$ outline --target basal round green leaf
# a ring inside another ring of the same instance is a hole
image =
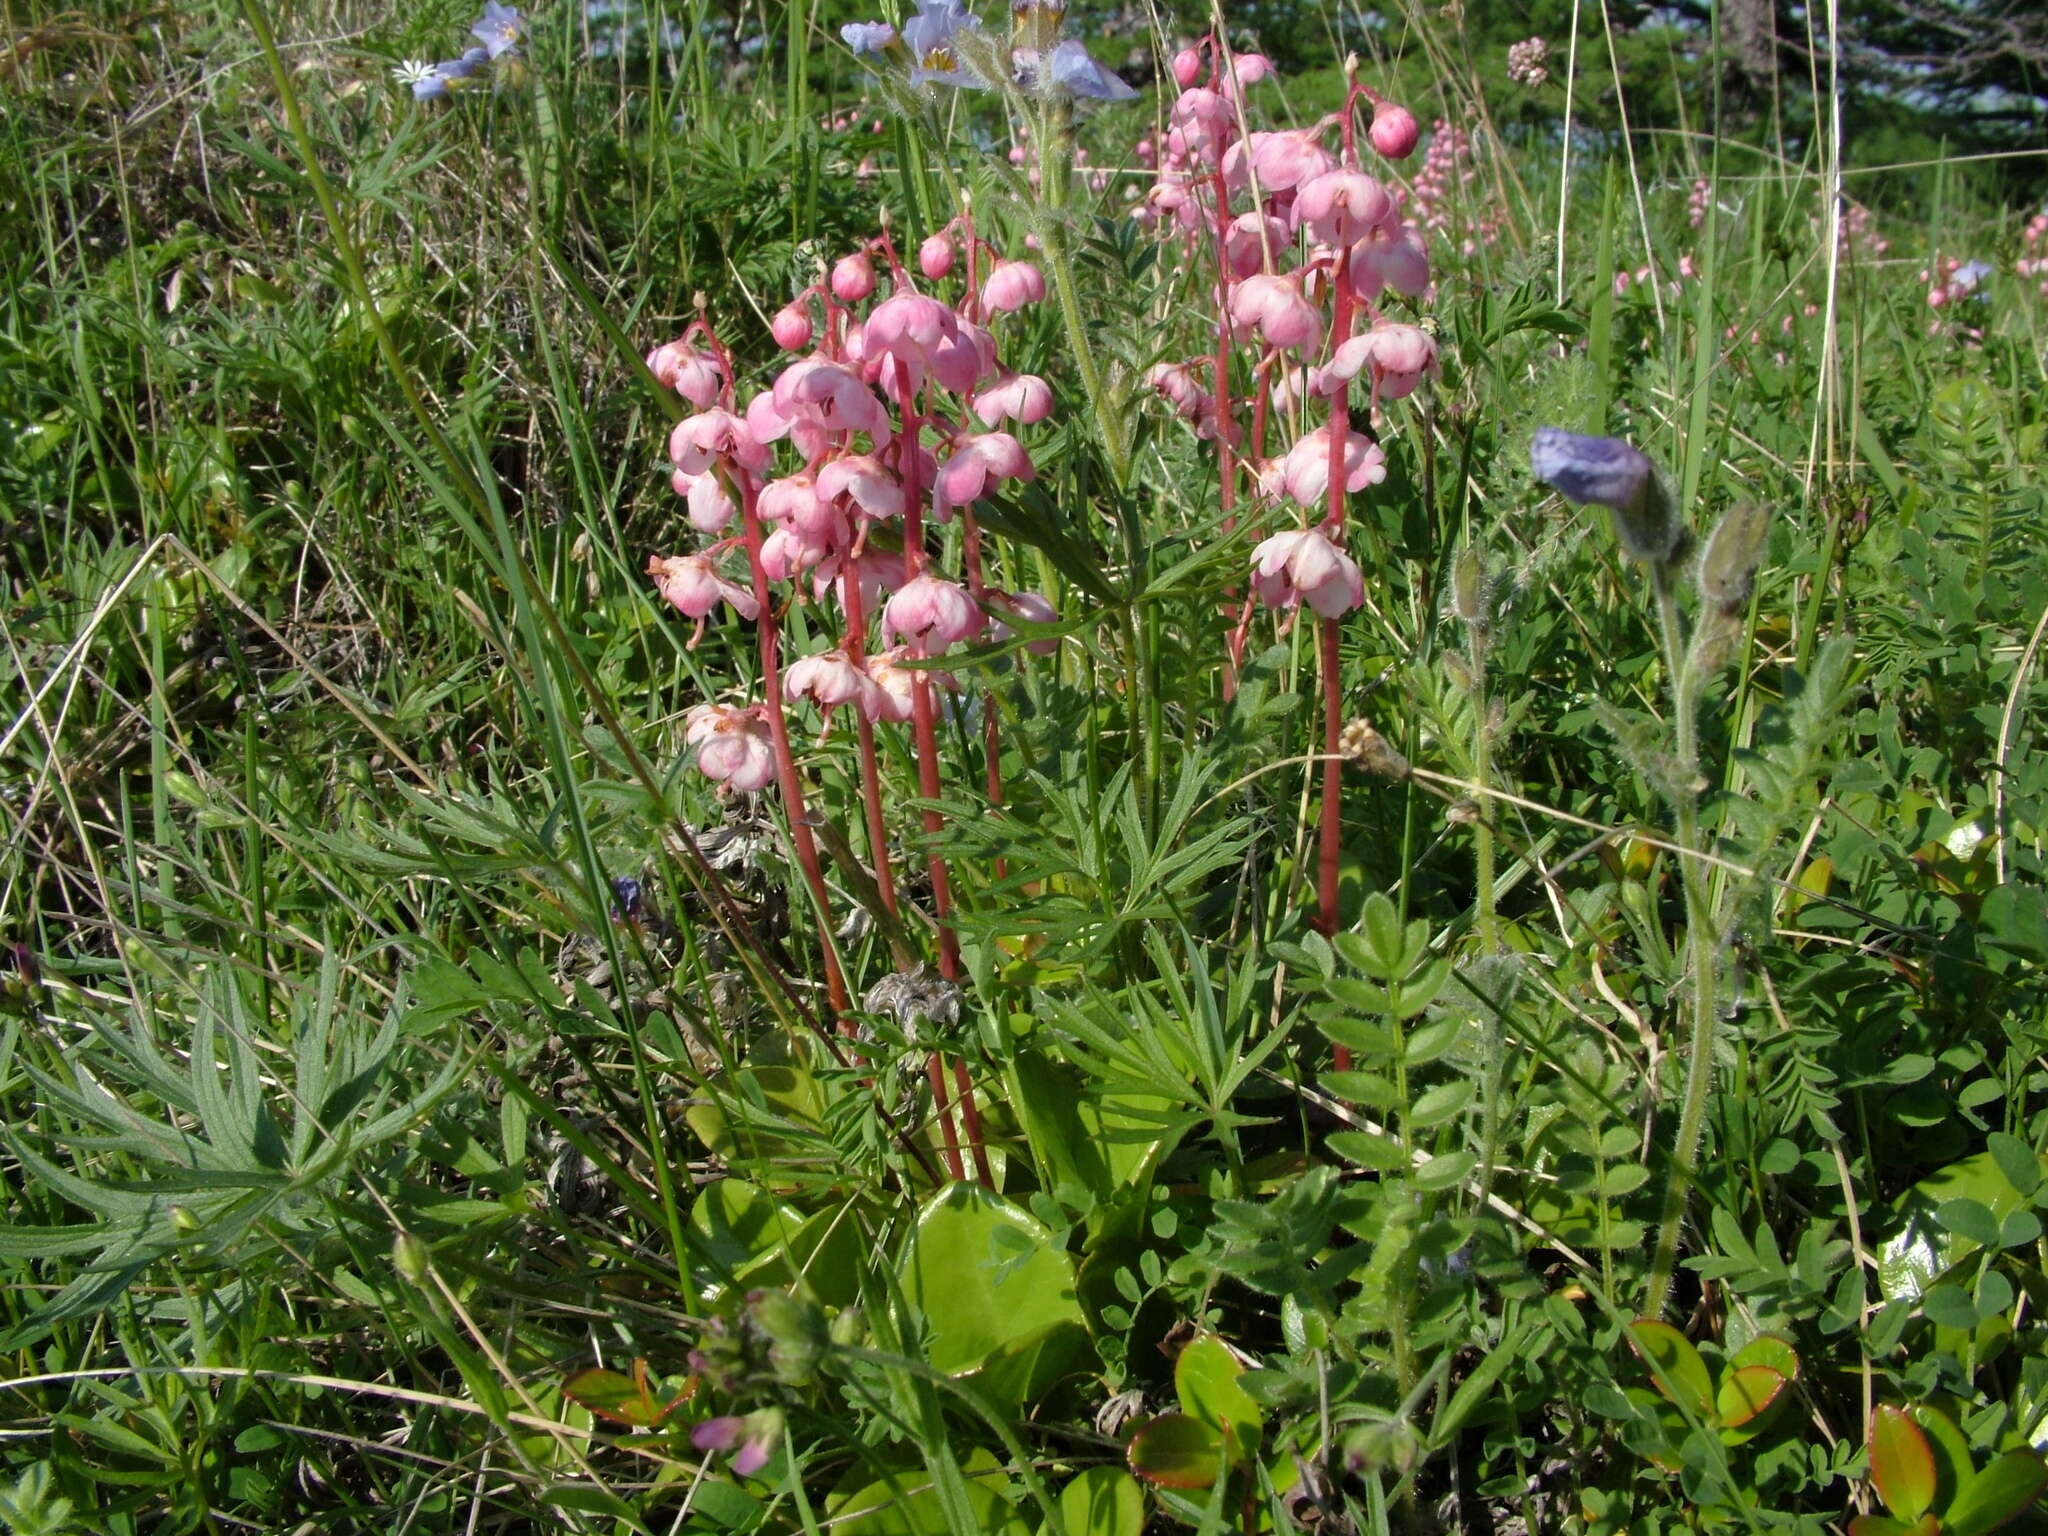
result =
[[[1138,1479],[1164,1488],[1186,1490],[1209,1488],[1223,1472],[1224,1442],[1218,1430],[1185,1413],[1168,1413],[1150,1420],[1132,1436],[1127,1453],[1130,1469]]]
[[[1936,1462],[1925,1437],[1904,1410],[1889,1405],[1876,1408],[1871,1421],[1868,1446],[1872,1481],[1890,1513],[1902,1521],[1918,1521],[1932,1507],[1937,1491]]]

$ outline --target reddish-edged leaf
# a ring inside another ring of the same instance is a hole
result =
[[[572,1375],[563,1384],[564,1395],[600,1417],[636,1430],[657,1427],[671,1412],[694,1395],[696,1383],[693,1377],[683,1390],[665,1404],[657,1401],[648,1378],[645,1360],[635,1360],[633,1376],[602,1368],[591,1368]]]
[[[1640,1356],[1650,1365],[1658,1389],[1702,1420],[1711,1421],[1714,1409],[1714,1392],[1712,1378],[1705,1363],[1693,1345],[1673,1326],[1654,1319],[1640,1318],[1628,1325],[1629,1338]]]
[[[1850,1520],[1848,1526],[1850,1536],[1941,1536],[1941,1525],[1937,1518],[1930,1513],[1911,1523],[1884,1515],[1860,1515]]]
[[[2048,1465],[2036,1451],[2023,1449],[2008,1452],[1994,1459],[1973,1478],[1948,1509],[1943,1529],[1952,1536],[1981,1536],[2009,1522],[2034,1504],[2048,1485]]]
[[[1937,1489],[1937,1473],[1934,1457],[1924,1434],[1903,1409],[1884,1405],[1873,1412],[1868,1444],[1872,1480],[1889,1511],[1896,1517],[1910,1523],[1920,1520],[1933,1505]]]
[[[1731,1357],[1729,1363],[1732,1369],[1738,1370],[1753,1366],[1765,1366],[1776,1371],[1789,1381],[1797,1379],[1799,1361],[1792,1345],[1782,1338],[1767,1334],[1756,1337]]]
[[[1725,1433],[1733,1432],[1741,1439],[1747,1439],[1762,1431],[1766,1415],[1779,1401],[1788,1381],[1782,1373],[1766,1365],[1749,1365],[1728,1372],[1721,1381],[1716,1398],[1716,1413]]]
[[[1141,1480],[1170,1489],[1195,1490],[1211,1487],[1222,1473],[1224,1444],[1219,1431],[1186,1413],[1168,1413],[1151,1419],[1133,1435],[1127,1450],[1130,1471]]]

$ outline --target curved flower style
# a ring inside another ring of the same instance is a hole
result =
[[[685,742],[698,747],[697,766],[706,776],[737,792],[757,792],[774,781],[776,771],[771,733],[763,706],[732,707],[708,702],[692,708],[687,718]]]
[[[1272,609],[1292,609],[1303,603],[1325,618],[1335,618],[1362,605],[1364,595],[1361,568],[1320,528],[1277,534],[1260,543],[1253,552],[1252,571],[1254,588],[1260,601]]]

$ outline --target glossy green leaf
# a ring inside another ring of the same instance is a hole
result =
[[[1871,1422],[1868,1446],[1872,1481],[1891,1514],[1905,1521],[1916,1521],[1932,1507],[1937,1491],[1936,1461],[1922,1432],[1902,1409],[1883,1405],[1875,1410]]]
[[[1994,1219],[1995,1231],[2002,1233],[2005,1218],[2023,1205],[2025,1198],[2004,1170],[2000,1158],[1988,1152],[1949,1165],[1907,1190],[1896,1203],[1897,1226],[1878,1249],[1878,1280],[1885,1300],[1918,1299],[1952,1266],[1982,1246],[1977,1240],[1944,1227],[1939,1214],[1948,1201],[1970,1200],[1985,1208]],[[2048,1169],[2048,1161],[2035,1153],[2036,1163]],[[2012,1161],[2012,1148],[2006,1148],[2004,1162]]]
[[[1887,1515],[1861,1515],[1850,1520],[1848,1527],[1851,1536],[1940,1536],[1942,1528],[1937,1518],[1930,1513],[1916,1522],[1903,1521]]]
[[[864,1473],[825,1498],[828,1519],[822,1523],[835,1536],[953,1536],[933,1473],[916,1466],[876,1480]],[[967,1504],[975,1519],[975,1530],[988,1536],[1027,1536],[1032,1527],[1023,1513],[999,1492],[1006,1484],[1001,1465],[986,1448],[978,1448],[961,1461]]]
[[[983,1385],[1013,1403],[1061,1373],[1087,1339],[1071,1261],[1041,1224],[1019,1208],[974,1184],[956,1183],[931,1199],[920,1216],[899,1263],[904,1294],[929,1328],[929,1359],[936,1368],[954,1373],[975,1371],[999,1357],[1003,1368]]]
[[[1711,1420],[1714,1409],[1714,1387],[1708,1368],[1694,1346],[1675,1327],[1657,1320],[1643,1318],[1628,1324],[1628,1334],[1639,1355],[1650,1365],[1657,1389],[1704,1420]]]
[[[1946,1536],[1982,1536],[2017,1517],[2037,1501],[2048,1484],[2048,1464],[2037,1451],[2022,1449],[2005,1452],[1980,1470],[1949,1507],[1943,1520]]]
[[[634,1376],[603,1368],[589,1369],[573,1374],[562,1383],[562,1394],[601,1418],[635,1429],[655,1427],[695,1393],[694,1377],[683,1390],[665,1401],[659,1399],[646,1375],[645,1361],[637,1362]]]
[[[1766,1427],[1767,1418],[1780,1401],[1788,1383],[1784,1375],[1768,1366],[1752,1365],[1728,1371],[1723,1377],[1716,1394],[1716,1415],[1723,1428],[1723,1438],[1733,1444],[1751,1438]]]
[[[1935,1508],[1947,1508],[1975,1477],[1974,1455],[1967,1439],[1955,1422],[1939,1409],[1925,1403],[1913,1405],[1907,1409],[1908,1414],[1926,1437],[1936,1465],[1937,1481]]]
[[[1152,1418],[1132,1436],[1127,1452],[1131,1472],[1141,1480],[1163,1488],[1186,1490],[1210,1488],[1223,1472],[1224,1442],[1218,1430],[1185,1413],[1171,1413]]]
[[[1060,1513],[1069,1536],[1142,1536],[1146,1518],[1143,1489],[1129,1473],[1115,1466],[1095,1466],[1079,1473],[1059,1492]]]
[[[1800,1363],[1791,1343],[1774,1335],[1764,1334],[1753,1339],[1734,1354],[1729,1361],[1730,1369],[1739,1370],[1752,1366],[1767,1366],[1789,1380],[1797,1380]]]
[[[1175,1388],[1184,1412],[1229,1435],[1239,1458],[1255,1452],[1263,1434],[1263,1415],[1257,1403],[1244,1391],[1238,1380],[1243,1368],[1227,1346],[1217,1336],[1203,1334],[1183,1348],[1175,1364]]]

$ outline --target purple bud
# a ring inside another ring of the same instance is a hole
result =
[[[1617,438],[1585,436],[1549,426],[1536,430],[1529,453],[1534,476],[1556,488],[1567,499],[1578,504],[1591,503],[1624,510],[1635,506],[1655,472],[1650,460],[1630,444]]]
[[[699,1451],[729,1451],[741,1443],[746,1421],[743,1417],[728,1415],[701,1421],[693,1427],[691,1434],[692,1445]]]

